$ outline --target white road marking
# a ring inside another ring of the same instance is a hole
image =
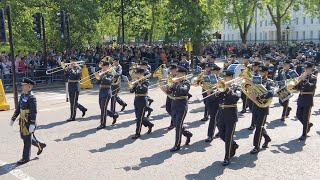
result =
[[[25,173],[21,170],[19,169],[15,169],[16,167],[16,165],[10,166],[5,162],[0,160],[0,165],[3,167],[0,167],[1,168],[12,175],[16,177],[17,179],[22,180],[34,180],[36,179],[32,177]]]

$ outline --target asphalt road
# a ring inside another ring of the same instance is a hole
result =
[[[64,89],[49,89],[35,92],[38,102],[38,128],[35,135],[48,146],[40,156],[36,156],[37,148],[32,149],[32,161],[24,165],[17,167],[13,164],[21,158],[23,143],[19,136],[19,128],[16,122],[13,127],[8,126],[14,110],[0,112],[0,179],[121,179],[320,179],[319,169],[320,165],[320,136],[319,107],[320,99],[318,90],[315,97],[315,105],[312,110],[311,120],[314,124],[308,138],[305,142],[297,140],[302,133],[302,125],[295,118],[297,94],[290,99],[290,106],[294,109],[284,123],[279,120],[282,109],[277,102],[279,98],[274,98],[267,121],[266,128],[272,140],[268,149],[261,151],[257,156],[249,153],[253,146],[253,131],[246,130],[251,121],[251,113],[240,114],[235,133],[235,139],[240,146],[235,156],[228,167],[223,167],[221,163],[224,157],[224,144],[222,140],[216,139],[210,144],[204,142],[207,132],[208,122],[199,121],[203,116],[203,103],[198,101],[196,96],[200,96],[201,91],[200,87],[192,87],[191,92],[193,96],[190,100],[188,113],[184,124],[194,135],[189,146],[182,146],[181,152],[173,153],[168,151],[174,144],[175,130],[167,131],[166,128],[171,120],[164,107],[166,97],[158,88],[150,90],[149,94],[155,101],[152,105],[154,111],[150,120],[155,124],[151,135],[145,134],[148,129],[143,127],[141,139],[133,140],[131,138],[135,131],[135,126],[133,104],[133,95],[125,92],[120,96],[128,105],[125,111],[121,113],[116,125],[110,126],[112,120],[107,118],[108,128],[97,132],[96,128],[99,124],[100,112],[98,104],[98,89],[83,90],[78,101],[88,108],[87,115],[81,119],[81,111],[77,115],[77,121],[68,123],[64,121],[69,117],[69,104],[65,102]],[[8,94],[7,98],[13,108],[13,102],[12,94]],[[237,107],[241,107],[241,99]],[[120,105],[116,108],[120,110]]]

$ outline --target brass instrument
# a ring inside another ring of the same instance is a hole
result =
[[[286,83],[286,88],[290,91],[295,91],[295,86],[299,84],[301,82],[302,78],[302,77],[306,77],[305,71],[302,75],[296,78],[292,78],[287,80]]]
[[[60,66],[47,70],[46,73],[48,75],[52,74],[65,70],[65,68],[71,65],[71,64],[75,64],[77,66],[83,65],[86,63],[83,61],[79,61],[75,62],[67,63],[61,62]]]
[[[132,80],[128,82],[128,87],[131,89],[136,86],[136,84],[147,79],[151,77],[151,72],[149,75],[145,76],[142,78],[136,80]]]
[[[109,56],[104,57],[101,61],[100,61],[98,66],[100,67],[98,68],[102,68],[103,61],[104,62],[109,62],[111,64],[110,60],[111,62],[111,57]]]
[[[181,77],[176,77],[172,78],[172,82],[175,83],[179,82],[186,79],[189,79],[195,76],[193,74],[189,74]]]
[[[129,74],[132,79],[134,76],[134,71],[137,67],[138,69],[138,64],[132,64],[129,68]]]
[[[206,73],[205,69],[204,71],[203,71],[194,78],[192,80],[192,84],[193,86],[197,86],[201,85],[201,84],[203,80],[203,78]]]
[[[85,77],[86,78],[81,79],[81,84],[85,84],[87,82],[98,78],[102,75],[106,73],[110,73],[109,72],[114,76],[115,76],[116,72],[113,68],[110,68],[106,71],[98,70],[100,71],[95,72],[89,76]]]

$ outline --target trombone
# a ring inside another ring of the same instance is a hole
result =
[[[145,76],[142,78],[136,80],[132,80],[128,82],[128,87],[131,89],[138,83],[151,77],[151,73],[149,74],[146,76]]]
[[[77,66],[84,65],[85,63],[85,61],[79,61],[75,62],[67,63],[61,62],[61,65],[57,67],[47,70],[46,73],[48,75],[52,74],[65,70],[65,68],[71,65],[71,64],[75,64]]]
[[[96,79],[96,77],[100,76],[108,72],[111,72],[114,76],[116,73],[116,71],[112,68],[110,68],[106,71],[102,71],[102,69],[96,72],[95,72],[92,74],[82,79],[81,78],[81,83],[79,84],[84,84],[88,82],[89,81]]]

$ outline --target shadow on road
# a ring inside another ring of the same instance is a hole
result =
[[[190,110],[189,112],[191,113],[195,113],[204,112],[204,108],[202,105],[201,107],[195,108]]]
[[[282,105],[280,103],[276,103],[272,106],[269,107],[272,108],[280,107]]]
[[[276,150],[272,150],[270,151],[276,154],[279,153],[294,154],[294,153],[302,151],[304,146],[306,145],[305,142],[306,141],[301,141],[297,139],[294,139],[290,141],[289,142],[277,145],[270,145],[275,147],[278,149]]]
[[[277,127],[283,127],[288,125],[284,123],[286,122],[284,122],[279,119],[274,120],[269,122],[266,122],[266,129],[275,129]]]
[[[245,139],[245,138],[249,138],[250,135],[254,132],[253,130],[249,130],[246,128],[242,129],[238,131],[235,131],[234,136],[234,140]]]
[[[106,144],[106,146],[99,149],[94,149],[88,151],[92,153],[104,152],[110,150],[118,149],[122,148],[127,145],[131,144],[136,141],[131,138],[132,135],[128,136],[127,138],[119,140],[113,143],[110,143]]]
[[[315,110],[313,114],[310,115],[320,115],[320,109],[316,111]]]
[[[69,136],[62,139],[59,139],[53,140],[57,142],[64,141],[69,141],[74,139],[83,138],[91,134],[93,134],[97,131],[96,128],[92,128],[92,129],[85,130],[77,133],[71,133]]]
[[[141,163],[137,165],[133,166],[127,166],[122,168],[126,171],[136,170],[139,170],[145,167],[155,166],[164,163],[164,161],[170,158],[171,158],[174,153],[170,152],[169,149],[158,153],[154,154],[150,157],[144,157],[140,159]],[[187,146],[182,146],[180,151],[176,152],[177,153],[181,155],[188,154],[195,152],[205,152],[207,147],[212,146],[208,143],[205,143],[203,140],[199,141]]]
[[[223,175],[224,170],[227,168],[234,170],[238,170],[244,168],[253,168],[256,166],[255,162],[258,158],[258,156],[257,155],[253,155],[249,153],[245,154],[243,154],[238,157],[235,157],[231,159],[231,162],[229,166],[222,166],[222,161],[217,161],[215,162],[211,165],[201,170],[196,174],[189,174],[185,176],[187,180],[202,179],[215,179],[219,176]]]
[[[119,115],[130,114],[135,112],[135,110],[133,109],[129,109],[131,110],[125,110],[121,112],[119,112]]]
[[[30,162],[33,161],[40,159],[38,158],[40,157],[35,157],[32,159],[30,159],[29,163],[22,165],[17,165],[16,162],[8,164],[6,164],[2,166],[0,166],[0,176],[4,175],[8,173],[9,173],[15,169],[20,166],[25,166],[23,167],[30,166]]]

